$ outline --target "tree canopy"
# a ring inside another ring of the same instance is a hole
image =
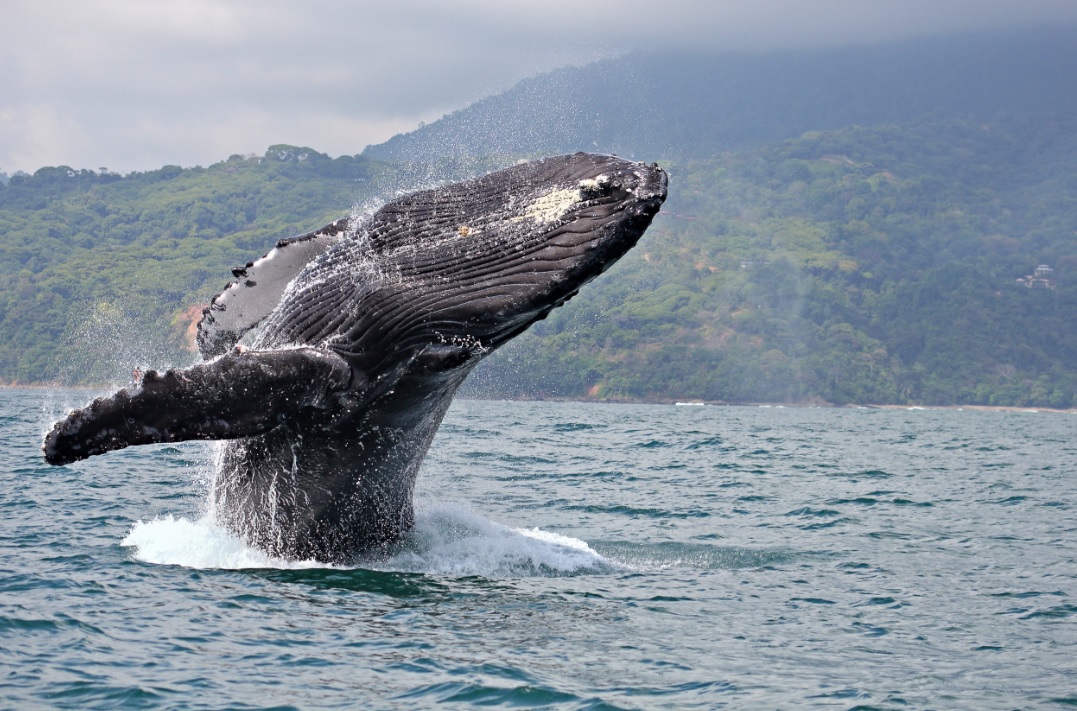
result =
[[[1044,116],[992,122],[949,120],[807,132],[797,138],[702,159],[667,162],[671,197],[638,247],[576,298],[484,363],[464,391],[482,396],[762,402],[894,403],[1077,406],[1077,332],[1071,320],[1077,303],[1077,184],[1071,168],[1077,158],[1077,121],[1071,117]],[[260,156],[235,156],[204,169],[174,167],[124,176],[57,166],[10,178],[0,192],[0,376],[5,382],[99,382],[122,377],[133,368],[190,361],[189,337],[202,305],[229,279],[229,269],[266,252],[277,239],[314,229],[360,206],[374,204],[402,185],[428,184],[431,175],[452,176],[481,170],[481,162],[452,162],[422,169],[348,156],[332,159],[311,149],[279,145]],[[1041,280],[1031,278],[1039,265],[1050,267]]]

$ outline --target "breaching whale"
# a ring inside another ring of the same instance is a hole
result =
[[[146,372],[141,381],[68,414],[47,434],[42,447],[47,462],[59,465],[133,445],[190,440],[226,440],[218,459],[210,503],[218,521],[252,545],[280,557],[342,563],[398,540],[413,524],[413,489],[419,467],[457,388],[480,360],[564,303],[637,243],[667,195],[667,174],[659,167],[603,155],[579,153],[515,165],[479,178],[400,196],[368,216],[344,218],[312,233],[279,242],[266,256],[232,272],[236,278],[204,311],[197,338],[204,361],[188,368]]]

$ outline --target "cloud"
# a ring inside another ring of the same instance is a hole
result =
[[[262,152],[270,143],[299,143],[334,155],[349,154],[511,85],[527,75],[637,49],[681,47],[744,51],[862,44],[927,34],[1077,23],[1077,4],[1070,0],[904,0],[895,3],[860,0],[588,0],[550,0],[520,4],[489,0],[410,0],[373,4],[333,0],[236,0],[226,3],[208,0],[81,0],[6,0],[0,42],[0,170],[33,170],[44,165],[107,166],[115,170],[152,169],[164,164],[203,165],[237,153]]]

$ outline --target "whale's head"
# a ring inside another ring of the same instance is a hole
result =
[[[297,293],[285,297],[283,318],[277,321],[283,342],[324,343],[374,369],[373,356],[384,363],[410,352],[421,366],[434,371],[456,368],[492,351],[571,298],[581,287],[611,266],[639,240],[667,196],[667,175],[661,168],[612,156],[579,153],[520,164],[474,179],[407,195],[389,203],[354,227],[356,236],[325,254],[301,276]],[[313,326],[309,311],[314,299],[334,307]],[[304,325],[304,332],[296,332],[290,324]],[[348,279],[339,276],[350,265]]]
[[[436,333],[456,339],[469,339],[488,350],[497,347],[572,297],[582,286],[611,266],[639,240],[666,197],[667,175],[658,166],[631,162],[610,156],[578,154],[525,164],[428,196],[436,203],[460,204],[462,208],[431,242],[425,255],[435,266],[431,272],[415,263],[428,290],[439,295],[423,312]]]

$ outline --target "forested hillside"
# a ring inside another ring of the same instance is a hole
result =
[[[1077,37],[1049,33],[913,43],[887,48],[747,56],[640,55],[544,75],[357,156],[332,159],[309,148],[275,145],[262,156],[235,156],[206,168],[169,167],[127,176],[55,166],[0,182],[0,383],[116,381],[137,367],[190,362],[189,337],[202,305],[230,279],[230,268],[262,254],[282,237],[298,234],[394,194],[550,151],[611,150],[661,162],[671,173],[670,198],[640,245],[580,295],[481,366],[464,390],[481,396],[778,402],[977,404],[1077,407],[1077,89]]]
[[[812,132],[791,141],[702,161],[669,163],[672,196],[641,245],[569,304],[485,364],[468,385],[470,394],[497,396],[889,403],[945,403],[1077,406],[1077,328],[1077,180],[1069,168],[1077,159],[1077,125],[1072,118],[989,124],[950,122]],[[18,382],[113,379],[133,365],[192,358],[180,351],[199,306],[228,279],[228,268],[266,251],[276,239],[321,225],[402,180],[386,165],[355,158],[330,159],[307,149],[277,146],[262,157],[233,158],[205,169],[168,169],[123,177],[49,168],[0,190],[0,329],[0,378]],[[1043,289],[1017,283],[1042,263],[1054,269]]]
[[[722,401],[966,404],[1077,406],[1077,188],[1077,121],[1062,119],[1001,124],[945,123],[814,132],[781,144],[707,161],[671,165],[671,197],[652,230],[615,271],[517,342],[473,378],[475,393],[640,399],[698,398]],[[1017,283],[1042,263],[1054,268],[1047,282]]]
[[[28,383],[55,380],[90,382],[113,377],[147,361],[174,362],[192,357],[182,351],[188,326],[199,310],[190,308],[206,301],[230,278],[229,268],[266,252],[277,239],[309,230],[337,218],[378,190],[376,166],[361,158],[329,158],[310,149],[274,145],[263,157],[236,156],[207,168],[184,169],[174,166],[125,176],[63,167],[43,168],[31,176],[13,176],[0,193],[0,382]]]

